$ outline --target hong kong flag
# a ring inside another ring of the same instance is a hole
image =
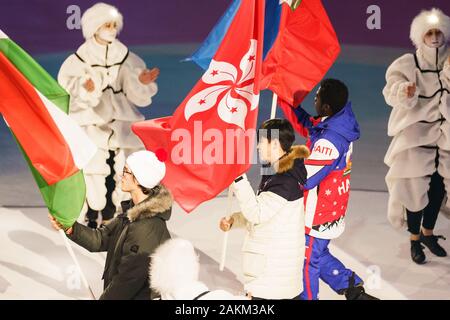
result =
[[[176,201],[185,211],[190,212],[203,202],[216,196],[230,185],[234,179],[248,170],[252,161],[258,108],[260,72],[262,63],[262,54],[265,0],[241,0],[239,7],[229,28],[207,70],[172,116],[140,122],[133,125],[133,131],[143,142],[148,150],[156,152],[159,157],[166,155],[167,172],[163,182],[172,192]]]

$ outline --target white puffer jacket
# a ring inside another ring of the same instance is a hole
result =
[[[280,160],[277,173],[271,176],[264,176],[257,196],[254,192],[245,175],[242,180],[233,183],[233,187],[242,212],[233,216],[234,220],[233,227],[244,224],[248,230],[243,247],[243,259],[244,287],[252,296],[267,299],[291,299],[299,295],[303,290],[303,282],[302,272],[305,254],[305,235],[303,193],[301,187],[306,181],[306,170],[302,159],[309,156],[309,150],[303,146],[295,146],[289,155]]]
[[[450,192],[450,67],[448,59],[449,55],[447,47],[433,48],[428,47],[424,44],[419,44],[416,54],[406,54],[394,61],[388,69],[386,75],[386,85],[382,92],[386,101],[392,108],[388,126],[388,135],[393,137],[384,161],[389,167],[389,171],[386,177],[386,181],[390,195],[388,211],[388,217],[393,226],[400,227],[405,223],[405,208],[413,212],[421,210],[428,204],[428,194],[430,176],[437,170],[444,180],[446,190]],[[405,89],[413,83],[417,87],[415,95],[409,99],[406,94]],[[447,212],[450,207],[448,200],[443,209]],[[437,168],[435,162],[438,154],[439,162]]]

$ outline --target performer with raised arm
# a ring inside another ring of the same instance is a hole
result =
[[[386,178],[389,194],[388,218],[395,227],[402,227],[406,218],[411,244],[411,259],[418,264],[425,263],[424,245],[436,256],[443,257],[448,254],[438,243],[438,239],[444,237],[434,235],[433,231],[440,211],[450,212],[450,202],[445,197],[450,187],[450,122],[450,58],[447,44],[450,38],[450,18],[437,8],[428,11],[424,11],[414,18],[411,26],[410,37],[416,48],[416,52],[403,55],[394,61],[386,71],[386,85],[383,90],[386,103],[392,107],[387,134],[393,138],[385,157],[385,162],[390,168]]]
[[[116,37],[123,27],[123,18],[119,11],[113,6],[103,3],[97,3],[84,13],[81,20],[83,35],[86,40],[76,51],[65,60],[58,74],[58,81],[71,95],[70,114],[97,145],[98,152],[84,171],[87,188],[87,205],[84,210],[90,227],[96,228],[98,214],[101,210],[103,222],[110,220],[126,196],[120,189],[120,171],[123,167],[126,157],[133,152],[143,148],[141,142],[131,131],[131,124],[145,118],[136,108],[147,106],[152,102],[152,98],[157,92],[156,80],[160,71],[156,68],[148,70],[144,61],[122,44]]]

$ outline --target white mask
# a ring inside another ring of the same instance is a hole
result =
[[[99,38],[100,38],[103,40],[111,43],[112,42],[116,39],[117,34],[117,30],[115,29],[109,30],[111,29],[100,29],[97,34]]]
[[[428,47],[433,48],[438,48],[445,44],[445,37],[443,33],[440,30],[436,29],[430,29],[424,36],[424,42]]]

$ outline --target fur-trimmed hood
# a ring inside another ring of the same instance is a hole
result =
[[[165,242],[157,248],[151,257],[149,271],[149,282],[152,289],[160,294],[162,300],[191,300],[208,291],[208,287],[199,279],[200,269],[199,257],[194,248],[191,242],[180,238],[175,238]],[[229,292],[222,290],[215,290],[201,296],[200,300],[246,300],[246,297],[240,296],[235,296]]]
[[[111,5],[104,3],[100,2],[87,9],[82,16],[81,21],[82,31],[83,35],[86,40],[92,38],[99,28],[104,24],[108,22],[117,22],[117,31],[120,32],[123,27],[123,19],[122,15],[117,8]]]
[[[298,159],[304,159],[309,157],[310,153],[310,151],[306,146],[302,145],[294,145],[296,146],[292,146],[291,151],[285,156],[278,161],[277,173],[285,173],[293,169],[295,164],[295,160]]]
[[[435,8],[423,11],[413,19],[410,30],[410,38],[415,46],[419,48],[424,44],[423,37],[429,30],[434,29],[439,29],[444,35],[446,44],[450,39],[450,17],[446,16],[440,9]]]
[[[186,240],[177,238],[167,241],[159,247],[156,250],[152,255],[149,273],[151,287],[160,294],[162,299],[172,299],[176,296],[184,296],[185,299],[192,299],[207,289],[204,285],[198,291],[197,288],[199,285],[198,281],[200,264],[199,259],[192,244]]]
[[[132,222],[141,219],[150,218],[159,215],[162,219],[167,220],[170,218],[170,210],[174,201],[170,192],[167,188],[160,184],[161,188],[160,191],[154,196],[150,196],[146,199],[140,203],[127,210],[127,215],[128,219]]]

